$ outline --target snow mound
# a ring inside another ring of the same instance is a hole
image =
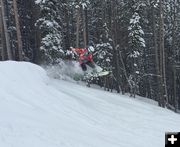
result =
[[[172,132],[180,130],[180,116],[168,110],[160,108],[154,105],[143,102],[139,100],[120,95],[86,87],[62,80],[49,79],[45,71],[40,67],[31,63],[7,61],[5,62],[0,62],[0,117],[0,147],[133,147],[153,147],[164,147],[165,139],[164,141],[166,131]]]
[[[26,85],[23,83],[29,83],[25,86],[33,86],[30,84],[37,84],[46,82],[48,78],[46,75],[46,73],[43,69],[36,65],[31,63],[25,62],[17,63],[19,62],[13,61],[3,61],[5,62],[0,62],[0,80],[2,85],[6,85],[8,86],[12,84],[12,85],[17,84],[19,88],[19,85]]]

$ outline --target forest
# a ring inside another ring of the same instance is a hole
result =
[[[107,90],[115,90],[119,93],[123,94],[128,93],[133,97],[137,95],[157,101],[159,106],[168,108],[176,112],[180,112],[180,26],[180,0],[24,0],[0,0],[0,33],[0,60],[3,61],[7,60],[26,61],[38,64],[44,64],[51,65],[58,64],[67,60],[74,60],[72,55],[68,52],[70,47],[75,47],[86,48],[91,45],[95,48],[93,58],[96,64],[106,70],[113,71],[110,75],[103,78],[97,83]]]

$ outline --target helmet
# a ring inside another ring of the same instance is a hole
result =
[[[89,46],[88,48],[88,52],[94,52],[95,50],[93,46]]]

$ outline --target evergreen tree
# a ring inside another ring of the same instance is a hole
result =
[[[64,51],[62,47],[62,40],[61,27],[59,23],[60,22],[60,18],[58,14],[59,7],[58,0],[37,0],[36,2],[40,7],[41,14],[39,19],[38,19],[36,24],[39,28],[41,31],[41,37],[42,37],[41,41],[41,45],[40,49],[42,52],[44,60],[49,63],[59,62],[59,59],[63,58],[64,54]]]
[[[109,31],[107,27],[106,23],[105,23],[102,28],[103,28],[102,31],[103,34],[100,35],[99,43],[98,44],[97,43],[95,48],[96,48],[95,58],[97,61],[96,63],[104,69],[107,70],[112,70],[112,69],[113,48],[111,44],[112,42],[112,40],[109,35]]]
[[[137,87],[138,86],[137,83],[142,75],[143,71],[142,66],[143,68],[142,64],[143,48],[146,47],[145,44],[145,40],[142,38],[144,34],[144,30],[143,32],[141,25],[140,27],[140,17],[138,13],[136,12],[135,12],[130,20],[130,25],[128,29],[130,33],[129,34],[129,51],[128,55],[129,61],[129,69],[130,73],[129,80],[131,90],[134,89],[134,91]]]

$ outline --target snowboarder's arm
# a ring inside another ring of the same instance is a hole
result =
[[[71,47],[70,49],[74,52],[78,53],[79,55],[81,53],[83,49],[79,48],[75,48]]]

